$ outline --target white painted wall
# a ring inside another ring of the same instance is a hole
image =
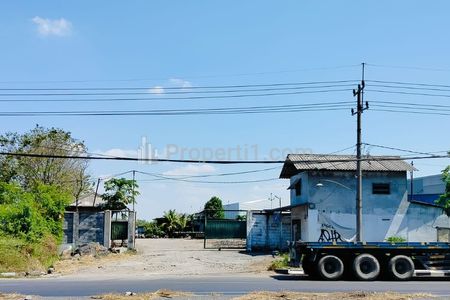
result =
[[[437,227],[450,228],[450,218],[444,215],[441,208],[408,202],[407,195],[406,172],[368,172],[364,174],[363,187],[363,240],[368,241],[383,241],[392,236],[400,236],[411,242],[432,242],[437,241]],[[343,240],[354,241],[356,232],[356,209],[355,180],[353,172],[313,172],[298,174],[291,182],[298,177],[302,177],[302,196],[296,196],[293,190],[291,194],[291,206],[304,202],[304,206],[292,208],[293,219],[302,219],[302,232],[301,239],[305,241],[318,241],[322,232],[326,230],[325,237],[340,236]],[[387,183],[391,183],[391,195],[380,195],[372,194],[372,183]],[[316,186],[318,182],[323,182],[321,187]]]

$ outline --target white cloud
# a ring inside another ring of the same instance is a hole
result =
[[[127,149],[114,148],[104,151],[95,151],[95,153],[97,153],[101,155],[109,156],[122,157],[128,157],[137,158],[138,152],[136,149],[132,150],[133,149]]]
[[[178,87],[187,88],[185,89],[192,87],[192,85],[189,81],[177,78],[172,78],[168,81],[173,85],[174,85]]]
[[[192,87],[192,86],[191,82],[182,79],[176,78],[172,78],[168,80],[168,84],[166,85],[178,87],[184,89],[188,89]],[[165,94],[165,90],[164,86],[157,85],[150,88],[149,87],[148,92],[152,94],[160,95]]]
[[[63,18],[57,19],[48,19],[37,16],[32,19],[33,23],[37,25],[37,30],[39,35],[44,36],[67,36],[71,34],[72,30],[72,23],[67,20]]]
[[[167,171],[163,173],[164,175],[177,176],[185,175],[188,176],[192,176],[206,174],[215,172],[216,170],[214,166],[206,164],[200,165],[188,164],[186,166]]]
[[[155,87],[148,89],[149,93],[156,94],[164,94],[165,90],[162,86],[153,86]]]

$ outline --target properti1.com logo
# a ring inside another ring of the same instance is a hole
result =
[[[155,161],[151,161],[151,159],[172,159],[181,160],[204,161],[235,161],[258,160],[284,160],[288,154],[309,154],[313,153],[311,148],[270,147],[266,152],[261,151],[261,146],[257,144],[247,145],[247,144],[228,147],[187,147],[176,144],[168,144],[160,151],[150,143],[148,138],[146,136],[142,136],[137,152],[140,163],[147,164],[155,163]]]

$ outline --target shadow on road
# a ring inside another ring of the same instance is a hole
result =
[[[318,278],[310,277],[307,275],[290,275],[276,274],[278,275],[274,275],[270,276],[271,278],[282,281],[326,281]],[[416,277],[410,280],[411,281],[440,281],[438,282],[446,281],[450,281],[450,277]],[[344,281],[348,281],[359,282],[361,281],[349,278],[346,278],[342,280]],[[398,282],[398,281],[382,278],[384,279],[378,280],[375,281],[379,281]]]

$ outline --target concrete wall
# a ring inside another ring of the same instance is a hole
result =
[[[101,244],[103,243],[104,233],[104,212],[79,212],[79,222],[78,226],[79,234],[77,244],[83,244],[91,242],[98,242]]]
[[[281,249],[287,249],[287,241],[291,241],[291,219],[290,214],[283,214],[282,219],[282,233],[280,229],[280,220],[279,213],[275,212],[274,214],[262,213],[247,213],[247,250],[268,250]],[[281,234],[281,240],[280,237],[280,232]]]
[[[105,244],[105,227],[110,227],[110,222],[108,226],[105,226],[105,212],[98,212],[86,211],[84,212],[67,212],[64,214],[63,227],[63,248],[77,247],[77,245],[85,244],[91,242],[97,242],[103,245]]]
[[[74,234],[73,230],[74,222],[74,213],[66,212],[65,214],[64,212],[63,227],[63,244],[72,244],[74,241]]]

